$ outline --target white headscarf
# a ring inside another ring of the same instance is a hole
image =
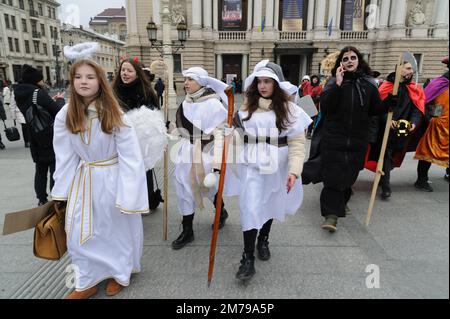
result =
[[[255,67],[253,72],[250,76],[246,78],[244,86],[244,90],[247,90],[251,85],[256,77],[266,77],[271,78],[276,81],[277,81],[281,89],[285,91],[289,95],[295,94],[297,91],[297,87],[289,82],[290,81],[285,81],[281,69],[277,64],[269,62],[269,60],[264,60],[257,63]]]
[[[228,87],[225,83],[214,78],[208,76],[208,72],[200,67],[192,67],[182,72],[184,77],[189,77],[195,80],[199,85],[203,87],[210,88],[218,94],[221,98],[223,103],[228,106],[228,99],[224,91]]]

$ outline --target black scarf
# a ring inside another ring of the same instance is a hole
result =
[[[132,82],[127,84],[120,81],[117,87],[116,93],[119,103],[124,110],[124,111],[128,111],[133,109],[138,108],[143,105],[149,105],[149,98],[145,99],[144,95],[142,92],[142,88],[141,83],[138,78]]]

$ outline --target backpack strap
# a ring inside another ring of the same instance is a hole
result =
[[[32,101],[33,105],[37,105],[37,97],[39,89],[35,89],[33,93]]]

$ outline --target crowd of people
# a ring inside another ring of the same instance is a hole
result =
[[[181,218],[182,232],[171,244],[175,251],[194,241],[193,218],[203,207],[205,197],[217,206],[219,188],[217,182],[221,169],[225,135],[231,137],[236,148],[235,170],[227,170],[222,196],[237,196],[243,237],[243,253],[235,277],[242,281],[250,280],[256,272],[255,256],[262,261],[270,260],[269,237],[273,220],[282,222],[301,208],[304,184],[323,182],[320,198],[320,210],[324,220],[321,227],[329,232],[336,232],[338,219],[346,216],[347,203],[353,194],[352,187],[363,168],[371,169],[378,158],[388,111],[394,113],[384,160],[381,197],[386,201],[391,197],[390,174],[393,167],[399,167],[407,151],[414,151],[418,162],[416,188],[433,192],[428,180],[428,171],[432,163],[447,168],[446,177],[448,181],[448,72],[430,82],[425,90],[413,80],[414,68],[411,62],[405,61],[402,66],[398,95],[393,94],[395,73],[389,74],[383,82],[374,80],[375,74],[356,47],[348,46],[340,51],[328,78],[323,82],[318,75],[304,76],[298,88],[285,80],[281,67],[267,60],[260,61],[243,83],[235,82],[235,92],[243,88],[244,100],[233,115],[233,128],[227,127],[228,99],[224,92],[227,87],[225,83],[210,76],[206,70],[198,66],[183,70],[185,97],[177,109],[175,123],[163,123],[170,135],[181,139],[174,157],[175,168],[173,179],[176,191],[176,201]],[[21,125],[25,146],[31,148],[32,158],[36,165],[35,188],[39,206],[48,201],[47,184],[50,179],[51,197],[58,205],[66,205],[66,227],[68,252],[72,261],[78,268],[75,290],[67,296],[71,299],[89,298],[97,293],[98,282],[108,279],[106,295],[113,296],[129,285],[131,273],[140,272],[143,243],[143,228],[141,215],[147,213],[155,199],[150,196],[154,188],[152,170],[144,165],[139,130],[129,118],[128,113],[143,106],[157,112],[163,104],[164,85],[159,77],[155,84],[137,59],[123,59],[113,83],[109,84],[101,67],[90,58],[80,57],[71,65],[70,76],[71,97],[66,104],[62,93],[51,98],[44,87],[42,72],[27,65],[23,66],[22,80],[14,86],[5,83],[3,104]],[[52,126],[52,143],[43,142],[30,122],[30,109],[39,106],[50,114]],[[311,118],[295,102],[295,98],[310,95],[318,111],[317,117]],[[218,229],[225,226],[228,213],[222,200]],[[408,123],[406,134],[399,134],[401,123],[405,119]],[[309,157],[306,150],[306,139],[312,139]],[[0,117],[7,117],[0,107]],[[442,61],[448,67],[448,57]]]

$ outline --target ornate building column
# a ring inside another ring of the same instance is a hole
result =
[[[160,5],[160,0],[152,0],[152,6],[153,22],[157,25],[161,25],[160,10],[161,12]],[[133,0],[128,2],[133,3],[135,8],[136,8],[136,2],[138,2],[134,0],[133,2]],[[127,12],[128,10],[128,5],[127,7]]]
[[[261,26],[262,5],[262,1],[260,0],[255,0],[254,3],[253,22],[253,28],[256,28]]]
[[[326,0],[317,0],[316,12],[315,25],[315,29],[325,29],[325,20]]]
[[[379,28],[386,28],[388,25],[389,18],[390,12],[391,0],[382,0],[381,4],[380,15],[379,24]]]
[[[307,26],[307,30],[313,30],[314,26],[314,12],[315,0],[309,0],[308,7],[308,11]]]
[[[223,59],[221,54],[217,54],[216,57],[216,78],[220,80],[222,79],[223,75]]]
[[[202,0],[192,0],[192,18],[193,16],[192,23],[192,27],[195,28],[201,28],[202,22],[202,11],[201,4]]]
[[[253,18],[253,0],[248,0],[247,13],[247,30],[251,30],[253,25],[253,21],[252,16]]]
[[[242,57],[242,63],[241,74],[241,78],[243,81],[247,78],[248,74],[248,70],[247,72],[248,66],[248,55],[244,53]]]
[[[278,30],[279,24],[279,13],[280,11],[279,0],[275,0],[274,17],[274,29],[277,30]],[[313,1],[315,0],[311,0]]]
[[[406,13],[407,5],[406,1],[400,1],[396,0],[398,1],[393,1],[392,5],[390,26],[392,27],[396,27],[400,28],[405,27]]]
[[[219,12],[218,7],[218,0],[213,0],[213,7],[212,14],[213,24],[213,28],[214,30],[218,30],[218,16]]]
[[[274,25],[274,0],[266,0],[266,18],[265,25],[270,29],[272,29]]]
[[[213,28],[212,27],[212,4],[211,0],[203,0],[203,22],[204,28],[209,29]]]

